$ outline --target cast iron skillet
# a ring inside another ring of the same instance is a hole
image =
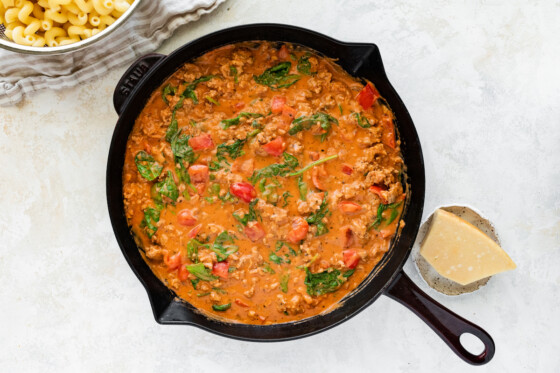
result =
[[[153,54],[140,58],[126,71],[117,86],[114,95],[114,105],[119,117],[113,136],[108,157],[107,182],[107,195],[110,217],[117,240],[126,259],[134,272],[147,290],[156,320],[161,324],[182,324],[193,325],[220,335],[243,340],[256,341],[276,341],[296,339],[323,331],[335,326],[355,315],[376,300],[381,294],[385,294],[412,310],[440,336],[456,354],[469,363],[477,365],[485,364],[491,360],[495,351],[493,340],[484,330],[455,314],[430,298],[416,286],[402,270],[411,250],[421,221],[424,200],[425,182],[423,158],[420,143],[410,115],[386,76],[378,48],[375,44],[344,43],[312,31],[287,25],[269,24],[254,24],[225,29],[200,38],[185,45],[169,55]],[[294,43],[309,47],[322,53],[326,56],[338,59],[338,63],[353,76],[365,78],[373,82],[395,113],[402,152],[407,169],[407,200],[403,218],[405,225],[393,241],[391,249],[363,283],[342,301],[341,306],[329,313],[308,318],[297,322],[262,326],[228,323],[205,317],[189,304],[181,300],[156,277],[142,258],[125,219],[122,191],[122,175],[127,139],[136,119],[152,93],[173,73],[186,62],[222,45],[250,40],[264,40]],[[478,355],[471,354],[461,345],[459,338],[462,333],[470,333],[478,337],[485,345],[484,351]]]

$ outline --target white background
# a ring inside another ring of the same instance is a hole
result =
[[[267,1],[229,0],[214,13],[183,28],[160,49],[164,54],[199,36],[228,26],[258,22],[288,23],[310,28],[344,41],[374,42],[379,46],[389,78],[405,102],[418,129],[425,155],[427,183],[425,218],[437,205],[458,203],[475,206],[494,222],[505,249],[519,265],[517,270],[497,276],[475,294],[452,298],[428,290],[410,261],[405,268],[415,282],[444,305],[485,328],[493,336],[498,350],[492,363],[475,369],[457,358],[431,330],[407,309],[384,296],[356,317],[327,332],[303,340],[269,344],[246,343],[218,337],[192,327],[156,325],[145,292],[126,263],[111,230],[105,200],[105,172],[109,143],[117,117],[112,107],[112,92],[125,67],[107,73],[107,77],[64,92],[44,92],[33,96],[16,107],[0,108],[0,371],[91,371],[287,372],[349,371],[364,372],[467,372],[552,372],[560,370],[560,190],[560,1],[552,1],[309,1]]]

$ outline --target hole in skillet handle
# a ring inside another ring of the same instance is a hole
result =
[[[386,295],[407,307],[418,316],[435,331],[454,352],[465,361],[473,365],[482,365],[488,363],[493,357],[495,353],[495,345],[490,335],[480,327],[459,316],[432,299],[415,285],[402,270],[385,292]],[[461,343],[461,336],[466,333],[471,334],[478,338],[484,346],[484,350],[480,354],[476,355],[469,352]]]
[[[167,56],[153,53],[143,56],[138,59],[128,68],[119,81],[115,89],[113,96],[113,101],[114,107],[118,115],[120,115],[126,101],[134,89],[146,74],[159,62]]]

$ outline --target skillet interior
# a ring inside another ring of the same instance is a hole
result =
[[[147,290],[156,320],[163,324],[191,324],[221,335],[244,340],[269,341],[292,339],[314,334],[332,327],[353,316],[373,302],[387,288],[406,261],[420,225],[424,199],[425,180],[423,159],[419,140],[410,115],[386,76],[377,46],[370,44],[343,43],[312,31],[286,25],[257,24],[236,27],[216,32],[185,45],[153,66],[151,70],[141,77],[120,110],[120,116],[114,132],[109,154],[107,173],[107,195],[109,211],[114,231],[122,251],[129,264]],[[338,63],[351,75],[371,80],[386,99],[394,113],[403,156],[407,168],[405,184],[408,194],[403,215],[404,226],[394,238],[391,248],[363,283],[345,298],[332,312],[290,323],[268,325],[264,326],[223,322],[203,315],[189,304],[181,300],[154,275],[141,256],[126,221],[122,195],[122,171],[127,140],[136,119],[153,91],[159,87],[170,75],[186,62],[222,45],[251,40],[262,40],[288,42],[314,49],[326,56],[338,59]]]

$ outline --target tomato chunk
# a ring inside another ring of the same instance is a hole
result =
[[[282,111],[282,116],[284,123],[284,124],[289,125],[294,120],[296,113],[297,113],[295,109],[291,108],[290,106],[284,105]]]
[[[169,257],[166,253],[164,256],[164,262],[168,268],[170,270],[174,270],[178,268],[181,264],[181,255],[182,254],[178,253]]]
[[[220,262],[214,263],[212,270],[212,274],[221,278],[226,279],[228,278],[229,268],[229,263],[226,261],[222,261],[224,262]]]
[[[352,249],[346,249],[348,250],[343,250],[343,260],[345,265],[350,269],[354,269],[358,265],[360,258],[360,257],[356,251]]]
[[[256,191],[254,187],[250,183],[244,182],[235,182],[230,187],[230,192],[235,196],[246,202],[249,202],[256,197]]]
[[[244,228],[244,232],[247,237],[253,242],[257,241],[261,239],[265,236],[266,232],[264,230],[262,226],[259,222],[251,221],[253,222],[248,222],[247,226]]]
[[[192,183],[197,184],[203,184],[209,181],[209,171],[208,166],[204,165],[193,165],[189,167],[188,172]]]
[[[343,247],[345,248],[350,247],[354,244],[355,238],[354,239],[354,234],[350,226],[343,226],[340,231],[340,235],[342,246]]]
[[[297,243],[302,240],[306,238],[309,229],[309,225],[305,219],[301,217],[296,217],[292,222],[292,230],[288,233],[287,240],[292,243]]]
[[[286,101],[286,97],[282,96],[274,96],[271,101],[271,109],[272,113],[277,114],[282,113],[284,105],[285,105]]]
[[[183,282],[187,280],[188,278],[189,273],[187,269],[185,264],[181,264],[183,265],[180,265],[178,273],[178,279]]]
[[[189,231],[187,235],[190,238],[195,238],[198,234],[202,227],[202,224],[198,224]]]
[[[394,124],[392,120],[392,119],[386,117],[382,119],[382,125],[383,123],[384,130],[382,138],[382,142],[386,145],[393,149],[396,147],[395,133]]]
[[[372,83],[368,82],[356,97],[357,100],[364,110],[369,109],[373,104],[380,96],[379,92],[377,90]]]
[[[326,186],[324,184],[324,179],[327,178],[328,174],[325,169],[323,164],[318,166],[314,167],[311,173],[313,185],[318,189],[321,190],[326,190]]]
[[[177,213],[177,221],[180,225],[187,226],[192,226],[196,224],[197,220],[192,211],[188,209],[183,209]]]
[[[375,185],[372,186],[368,189],[379,197],[382,203],[386,204],[387,202],[386,198],[385,197],[382,192],[385,190],[379,186]]]
[[[270,155],[275,156],[279,156],[283,153],[285,148],[285,144],[282,137],[278,137],[273,140],[262,146],[263,149]]]
[[[339,208],[343,213],[348,214],[353,214],[362,210],[362,209],[361,205],[351,201],[341,201],[339,204]]]
[[[342,164],[342,172],[347,175],[352,175],[353,171],[353,167],[347,164]]]
[[[245,107],[245,102],[241,101],[233,105],[233,108],[236,110],[234,111],[239,111]]]
[[[214,148],[214,144],[212,138],[210,134],[205,133],[191,138],[188,141],[189,146],[191,146],[194,151],[205,150]]]

